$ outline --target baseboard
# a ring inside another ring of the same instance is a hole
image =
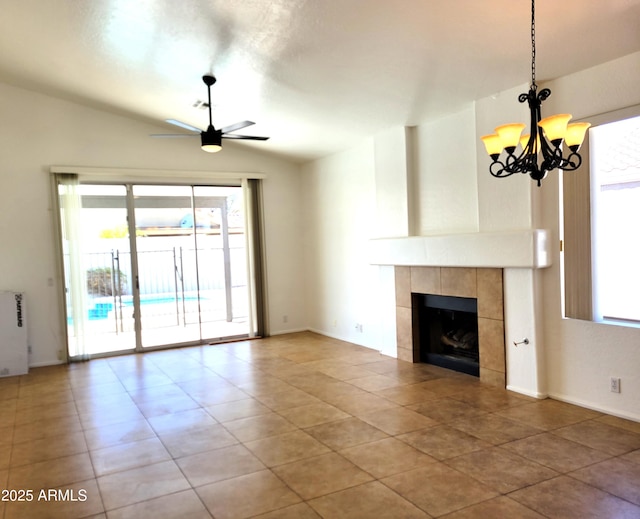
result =
[[[534,398],[539,399],[544,399],[550,396],[546,393],[533,392],[528,390],[511,385],[507,385],[506,389],[510,391]]]
[[[550,393],[549,397],[559,401],[579,406],[588,409],[609,415],[637,422],[640,422],[640,415],[609,408],[606,406],[595,405],[592,403],[560,394]]]
[[[270,331],[269,336],[274,336],[298,333],[309,331],[314,331],[307,328],[294,328],[296,329],[278,330],[274,331]]]

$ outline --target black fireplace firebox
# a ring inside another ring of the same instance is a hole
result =
[[[428,294],[412,294],[413,328],[414,348],[420,350],[420,361],[472,375],[479,376],[478,323],[477,316],[477,299],[473,298],[433,295]]]

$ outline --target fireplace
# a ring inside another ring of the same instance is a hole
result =
[[[478,329],[477,298],[472,298],[413,293],[412,297],[413,331],[414,349],[418,350],[420,361],[475,376],[480,376]]]
[[[415,340],[414,333],[417,328],[413,308],[413,297],[417,294],[426,294],[438,296],[450,296],[458,298],[471,298],[476,300],[477,312],[479,365],[479,377],[482,382],[500,387],[506,387],[505,337],[504,325],[503,271],[499,268],[435,267],[416,266],[395,266],[396,307],[397,355],[399,359],[411,362],[422,362],[421,355],[420,342]]]

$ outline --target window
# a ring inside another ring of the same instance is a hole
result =
[[[640,324],[640,209],[640,116],[599,126],[591,130],[591,180],[593,207],[592,235],[594,312],[594,321],[610,320],[633,321]]]
[[[640,118],[638,109],[599,116],[590,130],[586,144],[581,152],[584,166],[575,172],[563,172],[563,184],[564,223],[563,228],[563,267],[566,317],[605,322],[640,325],[640,232]]]

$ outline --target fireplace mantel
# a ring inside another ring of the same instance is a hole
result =
[[[475,267],[484,268],[522,268],[537,269],[551,266],[550,231],[542,229],[529,230],[497,232],[485,232],[458,234],[374,239],[369,241],[369,263],[376,265],[415,266]]]

